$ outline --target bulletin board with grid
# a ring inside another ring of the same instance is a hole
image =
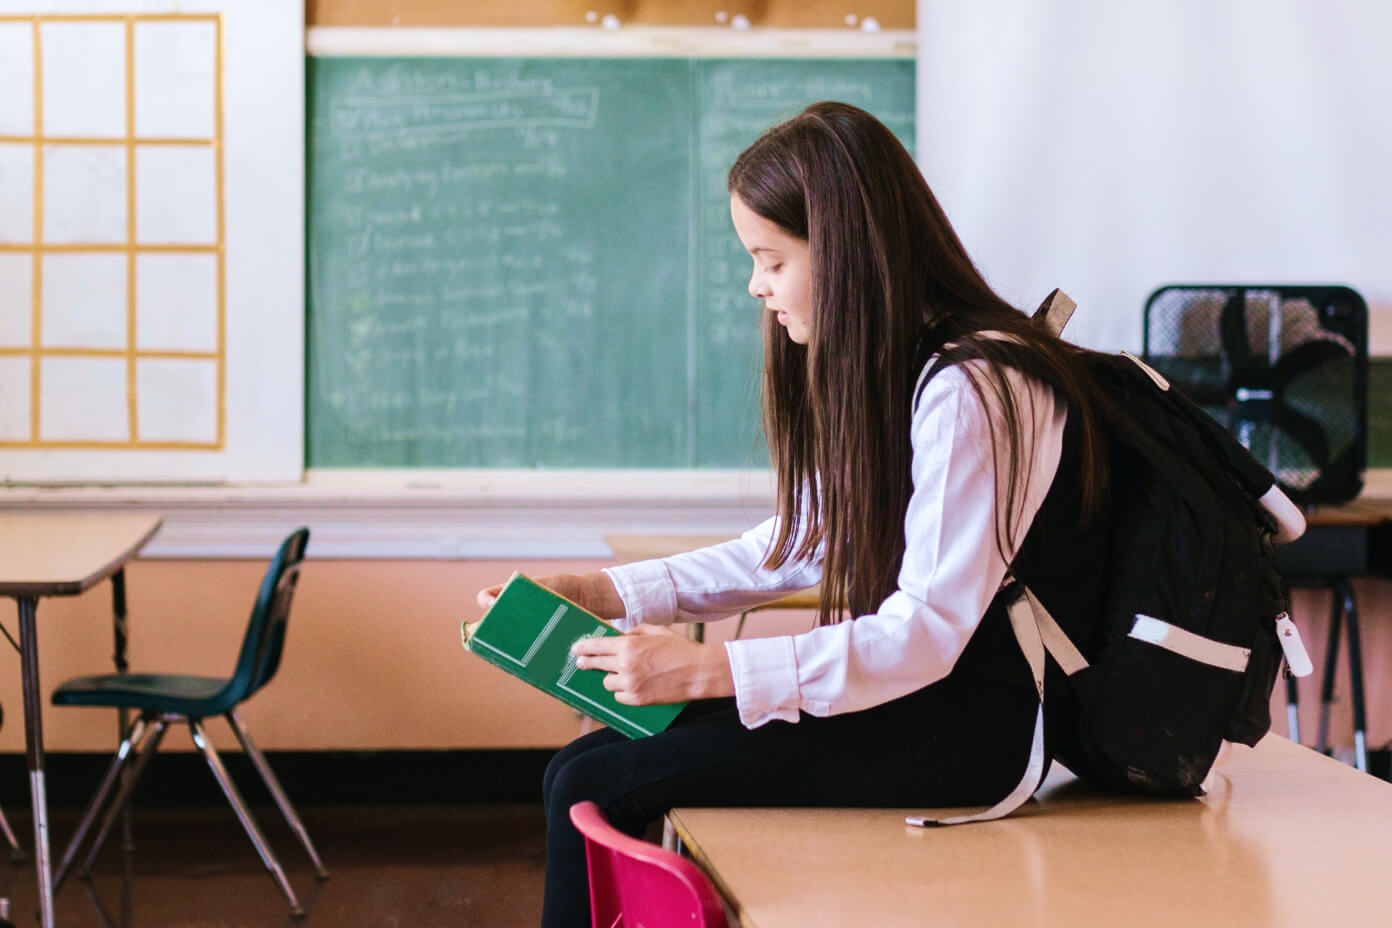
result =
[[[0,112],[0,448],[214,450],[226,444],[226,275],[223,143],[223,20],[220,14],[0,16],[0,83],[9,99]]]

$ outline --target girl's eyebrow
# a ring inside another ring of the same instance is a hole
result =
[[[780,250],[766,246],[757,246],[748,250],[751,255],[768,254],[781,254]]]

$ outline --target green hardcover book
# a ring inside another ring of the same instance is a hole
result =
[[[654,734],[666,728],[686,704],[631,706],[619,703],[603,685],[604,671],[577,668],[570,645],[582,638],[622,633],[590,612],[519,573],[514,573],[492,606],[479,621],[462,625],[463,647],[509,673],[558,698],[579,711],[633,738]]]

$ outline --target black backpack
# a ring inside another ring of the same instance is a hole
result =
[[[911,824],[952,824],[1007,815],[1034,794],[1048,767],[1043,733],[1046,651],[1067,677],[1069,709],[1059,731],[1058,713],[1052,714],[1048,752],[1081,777],[1107,787],[1167,796],[1198,796],[1226,741],[1254,745],[1270,728],[1269,702],[1285,651],[1293,672],[1303,676],[1311,669],[1289,615],[1287,593],[1275,565],[1273,542],[1290,540],[1303,532],[1303,517],[1278,489],[1275,479],[1227,431],[1133,355],[1084,352],[1084,361],[1103,394],[1102,424],[1110,450],[1110,547],[1100,588],[1100,615],[1066,614],[1077,602],[1061,595],[1044,602],[1020,580],[1012,577],[997,597],[1032,668],[1041,702],[1030,766],[1012,794],[987,812],[935,821],[911,818]],[[1036,314],[1057,333],[1072,310],[1072,301],[1055,291]]]

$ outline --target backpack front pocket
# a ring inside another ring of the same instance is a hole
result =
[[[1149,616],[1137,615],[1129,635],[1113,643],[1099,660],[1071,677],[1082,702],[1083,743],[1092,746],[1090,759],[1112,784],[1158,794],[1190,796],[1199,794],[1242,695],[1251,650],[1210,639]]]

